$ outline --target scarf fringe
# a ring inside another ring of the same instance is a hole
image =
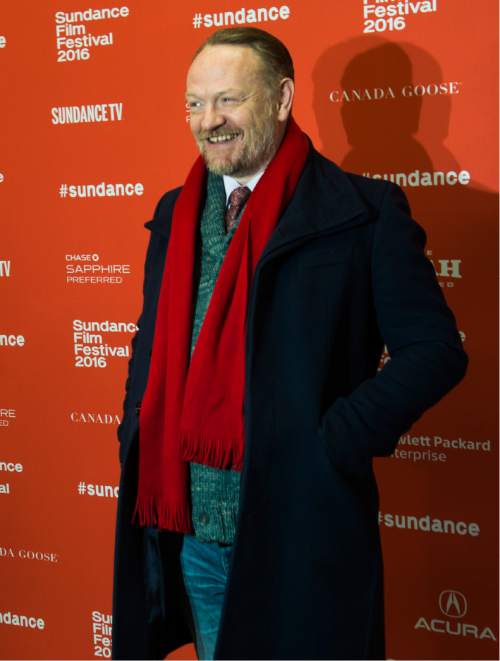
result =
[[[161,503],[159,504],[154,496],[150,496],[146,498],[139,497],[137,501],[135,510],[132,518],[132,522],[138,521],[139,525],[171,530],[182,533],[193,533],[190,513],[181,508],[173,512],[166,504]]]
[[[216,468],[231,468],[237,471],[241,471],[243,467],[243,448],[241,443],[236,438],[226,441],[190,432],[180,431],[180,439],[181,455],[184,461],[198,463],[210,466]]]

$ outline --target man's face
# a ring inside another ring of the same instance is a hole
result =
[[[190,126],[197,144],[209,170],[216,174],[227,174],[239,179],[240,183],[247,181],[270,161],[279,144],[283,127],[278,120],[278,90],[273,92],[265,81],[258,56],[248,47],[220,45],[206,47],[195,59],[188,72],[186,96],[190,112]]]

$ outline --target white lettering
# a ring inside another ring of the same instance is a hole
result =
[[[378,518],[379,525],[383,525],[388,528],[394,527],[405,530],[415,530],[427,533],[449,534],[453,535],[478,537],[480,534],[480,526],[475,522],[456,521],[449,519],[432,518],[429,514],[419,517],[414,515],[383,513],[379,511]]]
[[[86,322],[79,320],[73,320],[73,331],[92,331],[130,333],[134,333],[139,329],[134,322],[113,322],[107,321],[100,322],[94,321]]]
[[[14,472],[18,472],[18,473],[23,471],[23,464],[19,463],[0,461],[0,471]]]
[[[0,260],[0,277],[10,277],[11,271],[11,264],[10,260]]]
[[[413,628],[418,629],[423,629],[430,632],[445,634],[456,636],[468,637],[469,636],[480,640],[485,638],[493,641],[497,640],[495,635],[489,626],[482,629],[474,624],[439,619],[435,618],[427,621],[425,617],[420,617]]]
[[[101,20],[121,18],[122,17],[129,17],[129,9],[127,6],[117,7],[98,9],[89,9],[82,11],[67,12],[59,11],[55,13],[55,18],[56,24],[75,23]]]
[[[27,628],[43,630],[45,627],[45,623],[43,619],[30,616],[16,614],[9,611],[0,612],[0,624],[5,624],[15,626],[19,626]]]
[[[4,334],[0,334],[0,347],[5,346],[9,346],[13,347],[16,346],[23,347],[25,344],[25,339],[23,335],[17,335],[9,334],[11,335]]]
[[[456,186],[458,184],[466,186],[471,182],[471,176],[470,172],[466,170],[457,171],[432,171],[434,172],[416,170],[408,173],[401,172],[391,173],[376,173],[364,172],[364,176],[376,179],[381,179],[395,183],[401,186],[410,188],[421,187]]]
[[[121,121],[123,117],[123,102],[116,103],[73,106],[59,106],[51,108],[52,124],[57,125],[89,123],[96,123]]]

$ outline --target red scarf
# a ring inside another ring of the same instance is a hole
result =
[[[175,205],[165,267],[160,292],[149,376],[140,414],[138,495],[134,515],[142,526],[153,526],[185,533],[192,532],[188,480],[188,462],[192,461],[218,468],[242,469],[244,452],[244,431],[243,404],[245,388],[245,348],[247,301],[256,264],[278,221],[294,192],[309,150],[308,139],[291,117],[286,133],[278,150],[250,197],[227,251],[190,362],[189,358],[193,313],[193,278],[196,234],[206,180],[206,170],[202,157],[198,158],[189,174]]]

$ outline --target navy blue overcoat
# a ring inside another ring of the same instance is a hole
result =
[[[277,225],[258,262],[249,299],[246,342],[245,451],[237,531],[216,649],[217,659],[385,659],[382,564],[378,520],[378,494],[371,458],[390,455],[401,435],[464,376],[467,362],[452,314],[445,302],[433,269],[424,253],[425,233],[411,218],[404,193],[392,184],[347,174],[312,149],[292,200]],[[164,195],[147,227],[151,232],[145,268],[144,307],[133,343],[122,423],[119,428],[121,475],[117,520],[113,614],[113,659],[160,659],[177,647],[192,640],[191,625],[178,559],[181,535],[130,524],[136,495],[138,458],[138,412],[147,381],[157,305],[177,189]],[[392,359],[377,371],[384,342]]]

